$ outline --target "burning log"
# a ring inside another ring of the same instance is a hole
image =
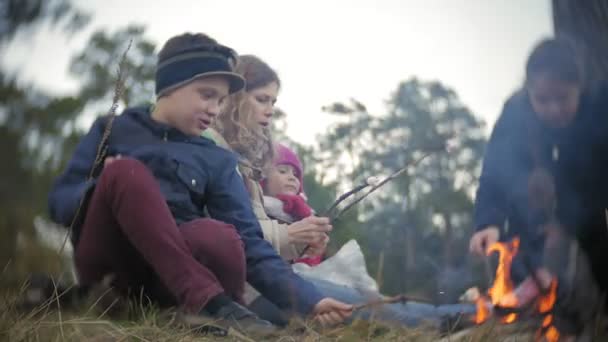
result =
[[[542,339],[550,342],[557,341],[566,336],[577,336],[592,329],[593,319],[599,308],[600,292],[592,276],[589,262],[575,240],[571,238],[557,225],[550,225],[545,228],[546,237],[542,268],[530,271],[530,275],[518,287],[514,288],[510,275],[512,260],[519,252],[519,238],[505,243],[501,242],[491,245],[487,253],[499,252],[499,260],[495,280],[487,295],[476,299],[477,313],[473,319],[476,324],[481,324],[493,316],[500,317],[500,321],[505,324],[513,323],[522,317],[541,320],[540,327],[537,332],[537,339]]]
[[[480,324],[484,322],[493,314],[501,317],[501,322],[505,324],[510,324],[516,321],[523,312],[528,311],[527,300],[522,300],[529,291],[525,291],[530,287],[531,277],[516,289],[511,279],[511,267],[514,257],[519,253],[520,241],[518,237],[507,243],[497,242],[488,247],[487,254],[489,255],[496,251],[499,255],[498,266],[496,272],[495,280],[492,286],[488,291],[488,297],[482,296],[477,299],[477,314],[474,319],[476,324]],[[555,296],[556,284],[549,293],[551,297],[546,298],[542,296],[537,305],[539,314],[548,314],[549,316],[555,302]],[[552,324],[552,319],[546,319],[548,325]],[[531,285],[536,286],[536,282]],[[553,283],[558,284],[555,280]],[[537,295],[533,292],[533,296]]]

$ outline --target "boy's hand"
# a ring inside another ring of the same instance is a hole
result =
[[[324,298],[316,304],[313,310],[314,319],[320,323],[324,326],[330,326],[335,325],[341,323],[346,319],[352,315],[353,311],[353,306],[336,300],[332,298],[327,297]]]
[[[500,234],[499,228],[495,226],[490,226],[472,235],[470,242],[470,252],[477,255],[481,256],[485,256],[487,248],[491,245],[499,240]]]

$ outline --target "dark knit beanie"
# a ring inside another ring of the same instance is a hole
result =
[[[244,78],[240,75],[234,72],[236,57],[236,53],[232,49],[214,42],[213,40],[204,43],[193,41],[190,44],[187,40],[180,48],[169,51],[162,51],[159,53],[156,71],[156,96],[160,97],[179,87],[199,78],[213,76],[225,76],[230,85],[230,93],[236,92],[244,88],[245,84]],[[189,33],[178,37],[179,38],[188,37]]]

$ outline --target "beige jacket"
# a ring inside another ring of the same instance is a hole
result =
[[[298,258],[306,246],[302,244],[294,244],[289,241],[287,225],[279,222],[268,217],[264,209],[263,191],[260,184],[252,179],[251,174],[251,169],[244,167],[240,164],[239,171],[243,177],[251,198],[253,209],[263,231],[264,238],[270,242],[280,256],[285,260],[290,261]],[[203,136],[212,140],[219,146],[229,150],[232,150],[224,138],[215,130],[209,128],[204,132]]]

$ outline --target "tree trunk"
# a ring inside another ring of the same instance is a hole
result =
[[[410,203],[409,196],[406,195],[405,198],[402,234],[404,240],[405,254],[405,265],[404,265],[405,276],[400,278],[403,279],[402,288],[403,291],[408,291],[411,287],[412,283],[410,277],[414,274],[416,265],[416,235],[414,223],[412,219],[412,211],[410,208]],[[405,194],[409,194],[409,185],[408,183]]]
[[[439,212],[443,218],[445,223],[445,234],[443,238],[443,265],[446,270],[453,258],[453,228],[451,220],[451,213],[445,207],[439,209]],[[452,186],[449,181],[447,173],[449,161],[445,158],[437,158],[438,184],[438,189],[450,189]],[[452,204],[448,203],[446,204],[449,206]]]
[[[444,219],[445,223],[445,227],[444,246],[443,250],[444,254],[443,256],[444,266],[446,269],[452,263],[453,259],[453,229],[451,221],[451,215],[445,211],[442,215]]]
[[[414,220],[412,220],[412,211],[409,193],[410,193],[410,188],[409,181],[404,193],[407,194],[404,201],[403,234],[405,242],[405,253],[406,261],[405,268],[406,274],[410,274],[415,270],[416,262],[416,236],[415,231]]]
[[[608,1],[604,0],[552,0],[553,12],[554,31],[557,37],[565,37],[573,40],[585,57],[586,72],[588,79],[591,84],[601,80],[607,80],[608,74]]]

